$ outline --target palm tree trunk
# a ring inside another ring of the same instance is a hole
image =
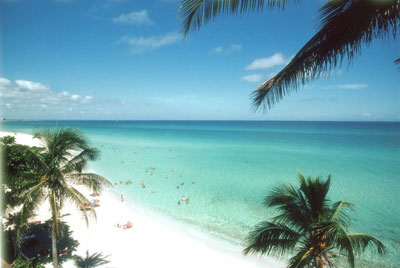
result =
[[[56,232],[54,227],[52,227],[52,252],[53,264],[53,268],[58,268],[58,264],[57,251],[57,246],[56,242],[57,242]]]

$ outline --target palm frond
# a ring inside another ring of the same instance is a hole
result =
[[[186,37],[191,30],[197,30],[204,24],[208,23],[217,17],[222,15],[242,13],[249,11],[254,12],[262,11],[265,5],[270,9],[279,8],[284,8],[287,0],[184,0],[180,6],[179,11],[181,18],[183,21],[183,28],[184,34]]]
[[[71,202],[76,205],[76,207],[82,211],[82,216],[83,214],[87,227],[89,224],[88,213],[87,213],[86,209],[87,207],[83,204],[87,203],[89,205],[91,214],[90,215],[96,220],[97,220],[97,216],[93,206],[89,200],[82,194],[76,189],[73,187],[65,184],[64,187],[65,191],[64,194],[65,198]]]
[[[347,236],[351,239],[354,250],[358,253],[364,252],[363,251],[367,248],[373,246],[375,246],[378,253],[378,254],[382,255],[386,253],[386,249],[382,242],[375,238],[369,235],[357,233],[358,234],[350,234]]]
[[[301,249],[300,249],[296,255],[289,259],[289,263],[288,268],[300,268],[307,267],[311,264],[314,248],[310,247],[306,247]]]
[[[361,1],[345,0],[341,1],[331,0],[324,5],[320,10],[322,27],[303,47],[294,57],[287,66],[282,69],[277,75],[260,85],[252,94],[252,99],[256,111],[261,107],[265,110],[270,108],[291,91],[296,91],[303,85],[326,74],[333,68],[341,64],[345,58],[349,65],[355,57],[361,53],[362,44],[368,45],[375,39],[389,39],[391,35],[395,38],[400,22],[400,0],[380,1]]]
[[[104,186],[108,187],[112,187],[112,183],[102,176],[94,173],[75,173],[71,174],[68,174],[67,177],[69,180],[75,183],[81,184],[85,186],[91,190],[91,191],[100,193],[102,191],[103,187]]]
[[[88,147],[83,150],[74,156],[70,159],[66,161],[65,165],[63,167],[63,173],[77,172],[81,172],[84,168],[86,165],[88,161],[93,161],[97,159],[99,154],[99,151],[95,148]]]
[[[34,135],[36,137],[41,139],[45,142],[49,155],[49,161],[52,161],[54,165],[60,166],[66,162],[74,156],[74,152],[79,152],[86,151],[85,158],[89,160],[96,160],[99,154],[98,154],[97,150],[90,147],[88,141],[82,133],[78,130],[70,128],[60,128],[62,129],[46,130],[42,130]]]
[[[279,224],[271,222],[262,222],[257,225],[253,231],[249,233],[248,240],[249,246],[244,249],[244,254],[246,255],[250,253],[270,254],[272,251],[277,254],[282,255],[288,250],[292,250],[302,235],[287,226],[283,224]]]
[[[341,226],[347,227],[350,223],[351,219],[350,217],[346,212],[346,210],[353,210],[354,204],[348,202],[342,201],[340,201],[333,204],[331,210],[331,214],[329,218],[329,221],[334,221],[338,222]]]
[[[86,251],[86,257],[84,258],[80,256],[74,256],[75,265],[80,268],[89,268],[96,267],[102,265],[104,265],[109,263],[111,262],[106,259],[111,255],[103,256],[103,253],[95,253],[91,255],[89,255],[89,251]]]
[[[282,186],[273,188],[273,189],[265,199],[264,204],[271,207],[276,207],[279,212],[282,212],[278,216],[274,217],[274,221],[286,224],[291,226],[299,230],[305,231],[309,228],[311,223],[310,210],[304,197],[302,193],[291,185],[282,185]]]
[[[314,178],[310,177],[309,176],[306,180],[303,175],[299,173],[300,191],[304,194],[307,205],[311,214],[311,218],[314,222],[322,220],[322,217],[326,215],[329,210],[329,207],[327,195],[330,187],[331,176],[329,175],[326,181],[322,181],[319,177]]]
[[[338,224],[332,223],[325,231],[325,235],[326,235],[329,241],[333,241],[333,242],[340,252],[345,252],[347,256],[347,258],[351,268],[354,268],[355,264],[354,250],[353,245],[353,241],[350,236],[343,227]]]

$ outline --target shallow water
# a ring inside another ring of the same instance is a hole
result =
[[[274,212],[263,207],[262,202],[269,189],[282,183],[297,184],[297,172],[312,176],[333,174],[330,196],[332,201],[345,200],[356,204],[356,209],[352,216],[351,231],[368,233],[382,240],[388,248],[389,254],[383,258],[371,253],[364,255],[370,267],[397,267],[400,263],[400,157],[400,123],[346,122],[298,122],[202,121],[60,121],[57,125],[79,128],[88,136],[93,145],[102,150],[101,160],[92,163],[90,167],[114,182],[132,180],[133,184],[116,186],[115,190],[124,194],[126,200],[174,219],[185,222],[225,240],[242,245],[247,234],[255,224],[270,217]],[[56,122],[48,121],[30,122],[1,122],[1,130],[31,133],[41,127],[54,127]],[[183,194],[190,199],[189,205],[181,201]],[[146,188],[141,188],[140,181],[146,183]]]

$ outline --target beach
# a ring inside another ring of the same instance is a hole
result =
[[[111,262],[103,267],[158,267],[162,266],[185,267],[284,267],[283,262],[268,258],[261,258],[254,256],[244,256],[241,251],[242,249],[221,241],[212,239],[204,234],[181,224],[170,221],[160,216],[137,207],[133,207],[131,202],[129,208],[124,204],[129,200],[122,202],[118,197],[119,193],[112,189],[106,189],[101,195],[95,198],[100,200],[100,206],[95,208],[98,221],[90,220],[88,228],[80,211],[71,204],[66,204],[60,214],[72,214],[62,218],[70,227],[73,238],[80,242],[75,255],[85,256],[85,253],[88,249],[90,254],[97,253],[103,253]],[[39,142],[27,134],[7,132],[2,131],[0,136],[15,135],[17,143],[33,146],[40,146]],[[40,208],[33,221],[44,221],[50,218],[49,205],[45,202]],[[73,185],[89,199],[93,199],[89,191],[78,185]],[[129,220],[134,226],[128,229],[118,228],[117,224],[126,224]],[[63,264],[63,268],[75,267],[72,261],[68,261]],[[45,267],[51,267],[50,263]]]

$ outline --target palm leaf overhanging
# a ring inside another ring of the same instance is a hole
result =
[[[375,39],[384,39],[396,38],[398,29],[400,25],[400,0],[373,1],[369,0],[330,0],[319,10],[320,16],[320,29],[300,50],[293,58],[279,73],[269,80],[261,84],[251,95],[251,97],[256,111],[261,107],[264,111],[272,106],[292,91],[296,91],[305,84],[322,76],[327,76],[330,70],[342,64],[345,59],[349,65],[360,52],[363,44],[368,45]],[[180,11],[183,22],[183,28],[186,36],[190,30],[199,29],[202,25],[211,21],[216,17],[221,15],[242,13],[248,11],[261,11],[265,5],[270,9],[279,8],[284,8],[286,1],[269,0],[184,0],[180,7]]]
[[[199,30],[203,24],[207,24],[218,16],[232,14],[242,14],[248,11],[255,12],[263,10],[265,3],[269,9],[279,8],[283,9],[287,0],[233,0],[228,1],[226,0],[184,0],[179,8],[183,22],[184,35],[187,36],[191,30]],[[299,0],[292,0],[292,2],[296,2]]]
[[[74,129],[66,129],[42,130],[34,136],[42,141],[43,147],[39,152],[27,149],[25,154],[30,156],[35,166],[35,171],[29,174],[35,178],[32,183],[16,191],[21,201],[22,207],[19,213],[16,229],[16,242],[26,228],[26,223],[33,213],[42,202],[47,199],[49,202],[52,214],[51,220],[52,238],[53,246],[52,250],[53,254],[53,266],[58,268],[57,259],[56,239],[60,238],[60,211],[63,207],[66,201],[70,202],[80,209],[87,225],[89,216],[96,218],[96,214],[90,201],[74,187],[69,184],[74,183],[82,185],[95,192],[101,192],[104,186],[110,186],[112,185],[108,180],[101,176],[93,173],[83,173],[82,171],[86,166],[89,161],[96,160],[99,156],[99,152],[97,149],[90,147],[88,142],[80,132]],[[85,204],[89,204],[89,209]]]
[[[350,223],[349,210],[353,209],[353,204],[342,201],[331,204],[327,196],[330,187],[331,177],[324,181],[318,177],[314,179],[310,177],[306,178],[299,173],[300,187],[297,188],[291,185],[284,185],[274,188],[265,199],[264,206],[269,207],[275,207],[279,214],[270,221],[264,221],[255,226],[248,236],[248,245],[244,250],[245,254],[255,253],[282,256],[289,253],[295,254],[289,260],[287,268],[314,267],[312,268],[336,267],[335,258],[341,255],[346,257],[350,267],[354,268],[355,262],[355,255],[361,253],[369,247],[374,247],[379,254],[385,254],[385,246],[377,239],[367,234],[349,234],[347,230]]]
[[[104,265],[110,262],[106,259],[110,256],[109,255],[105,256],[104,257],[102,253],[95,253],[91,255],[89,255],[89,251],[86,251],[86,257],[84,258],[80,256],[76,256],[74,257],[75,265],[80,268],[91,268],[99,266]]]

